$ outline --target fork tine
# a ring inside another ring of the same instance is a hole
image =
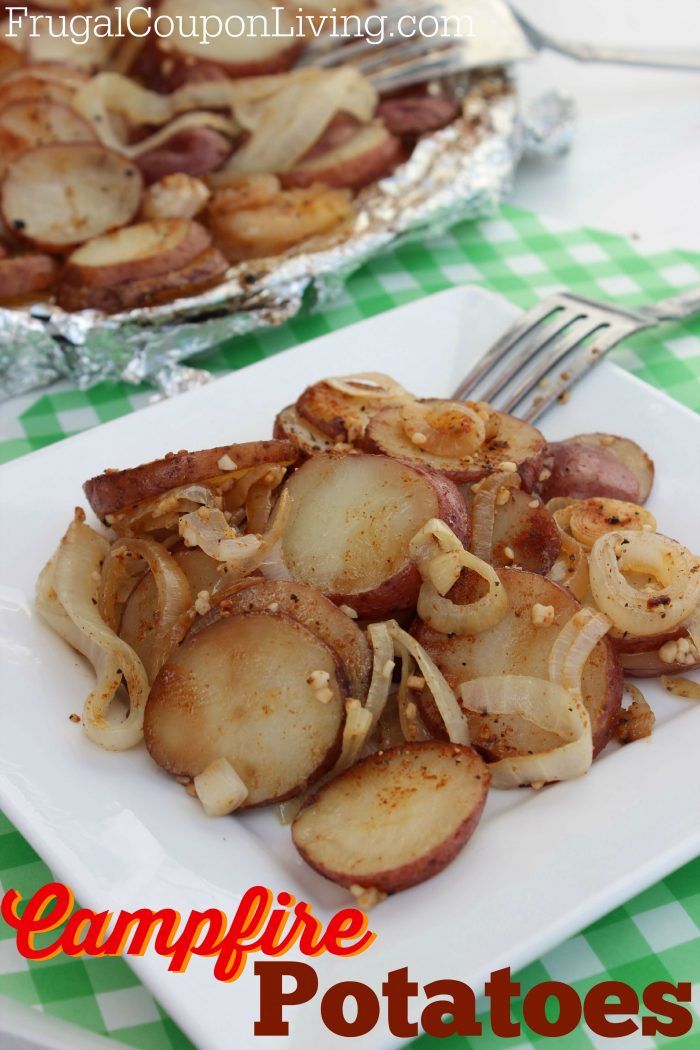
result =
[[[484,389],[479,392],[479,399],[495,404],[498,397],[525,366],[532,366],[540,356],[545,356],[544,352],[551,343],[559,344],[571,328],[576,328],[577,323],[582,319],[581,309],[574,308],[560,310],[549,323],[542,323],[531,333],[530,337],[520,341],[513,346],[512,352],[503,359],[499,368],[495,369],[491,383]],[[529,377],[531,372],[530,367],[526,370]]]
[[[393,46],[389,45],[379,51],[375,47],[373,52],[369,57],[360,59],[356,64],[357,68],[363,73],[368,74],[376,70],[390,75],[394,70],[398,73],[404,71],[404,67],[409,61],[433,53],[441,53],[453,46],[449,39],[440,43],[427,38],[421,38],[417,41],[409,38],[397,42]]]
[[[605,329],[590,343],[580,346],[567,362],[565,370],[559,374],[553,384],[545,389],[535,387],[519,403],[516,415],[527,422],[533,423],[563,394],[601,360],[606,353],[635,331],[652,326],[653,321],[647,325],[642,324],[632,329],[625,325],[612,325]]]
[[[549,352],[533,355],[532,365],[514,389],[508,392],[507,397],[498,404],[499,411],[511,412],[533,388],[541,382],[557,364],[561,362],[585,340],[601,329],[610,326],[598,317],[584,317],[578,319],[552,343]]]
[[[552,314],[563,309],[564,305],[556,295],[542,301],[517,319],[496,342],[488,353],[482,357],[464,379],[453,395],[455,399],[462,400],[468,397],[474,390],[478,384],[508,353],[528,333]]]

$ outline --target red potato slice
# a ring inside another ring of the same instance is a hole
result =
[[[620,653],[620,661],[624,677],[641,678],[650,678],[665,675],[687,674],[700,666],[700,661],[691,664],[678,662],[670,663],[661,660],[658,649],[630,653],[624,652]]]
[[[50,79],[33,75],[31,70],[18,70],[16,76],[3,80],[0,84],[0,106],[3,107],[17,101],[37,100],[42,101],[51,101],[61,104],[70,106],[75,92],[75,85],[70,82],[57,78]]]
[[[86,242],[68,257],[62,275],[62,283],[94,287],[106,287],[160,275],[187,265],[211,246],[211,236],[205,228],[195,221],[183,219],[163,219],[143,222],[114,231]]]
[[[333,449],[334,441],[322,432],[303,419],[295,406],[291,405],[283,409],[277,416],[274,423],[273,436],[277,438],[285,438],[294,442],[305,456],[309,456],[319,452],[327,452]]]
[[[196,295],[218,283],[228,271],[228,261],[217,248],[211,247],[180,268],[156,276],[139,279],[108,287],[85,287],[62,282],[57,291],[56,301],[66,312],[84,309],[96,309],[108,313],[117,313],[122,311],[151,306],[177,298]]]
[[[0,164],[4,171],[14,159],[27,149],[55,142],[95,142],[96,135],[88,123],[67,105],[45,99],[26,99],[11,103],[0,110],[0,146],[2,150]]]
[[[107,471],[86,481],[83,489],[92,509],[98,517],[102,518],[130,508],[143,501],[151,499],[179,486],[209,481],[235,469],[221,463],[223,457],[236,464],[235,468],[242,471],[266,463],[291,464],[297,459],[297,450],[291,442],[271,439],[267,440],[225,445],[196,452],[181,451],[133,468]]]
[[[585,499],[596,496],[616,499],[639,504],[639,485],[635,476],[609,448],[590,444],[566,442],[555,442],[548,446],[545,472],[537,490],[545,502],[555,497]]]
[[[297,621],[280,614],[256,612],[222,618],[185,641],[162,668],[151,689],[145,715],[144,732],[147,748],[156,762],[170,774],[194,777],[218,758],[226,758],[249,790],[244,807],[261,805],[296,795],[334,763],[340,749],[347,687],[345,672],[335,654],[320,638]],[[326,672],[331,699],[322,703],[309,680],[314,671]]]
[[[443,870],[465,846],[479,822],[486,799],[490,778],[487,767],[472,748],[433,741],[407,744],[369,756],[320,789],[300,810],[292,826],[292,840],[304,860],[323,876],[343,886],[372,888],[392,894],[424,881]]]
[[[675,628],[666,632],[646,636],[630,635],[620,631],[613,626],[607,635],[618,653],[638,653],[658,649],[667,642],[677,640],[688,636],[687,630],[682,624]]]
[[[454,121],[461,114],[461,106],[459,100],[445,96],[412,95],[395,98],[385,99],[380,102],[375,115],[392,134],[399,136],[414,136],[436,131]]]
[[[336,188],[346,188],[357,190],[387,175],[405,158],[400,140],[389,133],[382,124],[373,124],[361,128],[341,144],[322,153],[303,159],[293,168],[279,175],[282,185],[286,187],[308,187],[317,183]]]
[[[0,78],[24,66],[24,56],[22,52],[9,44],[3,38],[0,42]],[[3,25],[2,37],[5,37],[8,28],[7,21]]]
[[[325,434],[335,442],[348,442],[353,443],[364,436],[371,418],[385,408],[400,405],[414,398],[408,391],[399,390],[395,396],[382,397],[381,399],[361,398],[339,390],[325,379],[308,386],[298,398],[295,406],[299,415],[314,428]]]
[[[330,597],[337,604],[346,604],[363,617],[378,617],[416,604],[421,582],[420,574],[408,555],[409,542],[430,517],[442,518],[465,544],[468,540],[468,518],[463,498],[454,485],[445,478],[386,457],[333,453],[311,457],[294,472],[285,485],[292,506],[282,541],[281,556],[292,578],[312,585]]]
[[[549,654],[553,643],[562,628],[582,606],[570,592],[542,576],[522,570],[505,568],[498,570],[509,600],[509,611],[496,627],[479,634],[452,638],[434,631],[416,620],[412,632],[429,653],[456,692],[461,682],[488,675],[526,675],[547,679]],[[595,647],[583,671],[582,688],[584,702],[591,718],[594,751],[597,755],[611,738],[618,716],[622,695],[622,675],[618,660],[610,643],[603,638]],[[499,758],[526,750],[540,751],[557,745],[558,738],[518,719],[512,719],[513,729],[509,736],[497,720],[468,713],[473,742],[491,758]],[[459,604],[474,601],[482,592],[483,583],[473,572],[462,576],[450,593],[450,597]],[[429,728],[439,736],[444,731],[431,699],[423,693],[420,698],[421,709]],[[531,611],[535,603],[554,608],[554,620],[550,626],[534,626]]]
[[[372,657],[367,639],[355,622],[315,588],[299,582],[250,579],[239,589],[223,593],[210,615],[217,618],[223,609],[228,616],[248,612],[269,610],[287,615],[298,621],[318,635],[339,657],[347,672],[351,696],[362,701],[366,697],[372,670]],[[200,628],[196,623],[193,631]]]
[[[157,39],[157,47],[165,54],[173,54],[183,59],[205,60],[222,68],[232,77],[243,77],[284,72],[291,67],[300,49],[300,41],[291,40],[292,24],[282,5],[276,5],[274,0],[237,0],[234,10],[229,0],[204,0],[196,7],[199,17],[208,16],[213,20],[218,16],[224,25],[233,16],[234,25],[229,33],[223,32],[204,43],[200,37],[182,35],[177,30],[179,24],[189,25],[192,14],[191,0],[162,0],[157,13],[164,19],[174,19],[175,33]],[[270,29],[268,33],[246,31],[251,19],[258,17],[258,27],[264,17]],[[242,24],[244,31],[237,35]]]
[[[21,256],[0,259],[0,299],[6,301],[22,298],[50,288],[56,281],[59,271],[58,263],[49,256],[42,254],[28,254]]]
[[[639,489],[638,503],[643,504],[648,498],[654,481],[654,463],[645,451],[635,442],[630,439],[614,435],[599,433],[577,435],[566,440],[566,444],[586,444],[605,448],[617,457],[620,461],[636,478]]]
[[[198,127],[179,132],[155,148],[140,155],[135,159],[143,176],[145,183],[149,185],[169,175],[181,173],[195,177],[204,176],[219,169],[229,157],[233,148],[231,140],[216,130],[206,127]]]
[[[399,408],[385,408],[374,416],[367,429],[364,445],[368,450],[390,455],[441,473],[459,483],[474,482],[498,469],[503,462],[515,463],[522,479],[523,487],[529,492],[538,479],[546,448],[546,441],[540,432],[529,424],[503,413],[493,412],[490,421],[497,421],[495,431],[475,453],[462,459],[433,454],[418,447],[411,441],[404,429]],[[420,403],[429,406],[449,406],[451,402],[441,399],[423,399]]]
[[[514,489],[509,491],[508,503],[495,506],[491,564],[500,567],[511,567],[515,565],[528,571],[546,575],[556,560],[561,549],[561,537],[556,524],[539,499],[522,490]],[[471,514],[474,496],[468,484],[461,489]]]
[[[60,251],[130,222],[138,210],[142,191],[142,181],[138,169],[127,159],[99,144],[47,144],[27,151],[14,161],[6,173],[0,189],[0,207],[6,225],[22,239],[41,248]]]
[[[172,549],[173,556],[187,578],[194,598],[202,591],[209,591],[220,578],[219,568],[221,564],[198,548],[187,548],[178,546]]]

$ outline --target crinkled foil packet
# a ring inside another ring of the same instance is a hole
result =
[[[167,395],[202,384],[207,373],[180,364],[203,357],[225,340],[289,320],[304,307],[320,308],[338,293],[347,277],[372,256],[406,241],[438,234],[460,220],[480,216],[494,210],[508,188],[527,137],[525,122],[519,114],[515,87],[504,68],[451,77],[449,87],[463,96],[463,117],[445,128],[421,139],[408,161],[387,178],[362,190],[356,199],[357,211],[351,226],[335,236],[306,244],[304,252],[232,265],[225,281],[201,294],[162,305],[111,315],[92,310],[68,313],[47,302],[27,309],[0,309],[0,397],[9,397],[67,376],[82,389],[107,378],[134,382],[149,381]]]

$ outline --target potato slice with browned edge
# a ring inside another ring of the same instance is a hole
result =
[[[636,504],[640,503],[637,477],[611,450],[601,445],[578,442],[556,442],[549,445],[546,457],[546,466],[537,489],[544,501],[557,497],[566,497],[578,499],[587,499],[596,496],[622,500]]]
[[[498,570],[509,600],[508,613],[496,626],[480,634],[450,637],[439,633],[416,621],[411,631],[432,657],[455,691],[460,683],[484,676],[503,675],[524,675],[548,679],[548,660],[553,643],[562,628],[582,606],[568,590],[539,575],[519,569],[502,568]],[[610,739],[617,719],[622,697],[622,676],[618,660],[610,643],[604,638],[595,647],[584,668],[582,679],[582,696],[591,719],[594,753],[600,752]],[[472,742],[491,758],[499,758],[529,750],[546,750],[561,743],[559,738],[515,717],[509,719],[509,729],[501,720],[468,713]],[[473,573],[464,574],[449,593],[451,599],[461,605],[474,600],[482,593],[483,582]],[[432,731],[440,736],[442,723],[429,696],[422,693],[419,704]],[[552,608],[551,623],[533,623],[534,604]]]
[[[24,297],[49,288],[57,279],[59,268],[55,260],[46,254],[33,253],[9,258],[0,258],[0,299],[7,301]]]
[[[96,141],[95,132],[87,122],[67,105],[46,98],[16,100],[0,110],[0,168],[4,171],[15,158],[28,149],[55,142],[69,143]]]
[[[88,480],[82,488],[95,514],[102,518],[129,508],[146,499],[150,499],[179,486],[207,481],[234,470],[243,470],[265,463],[289,464],[296,460],[298,452],[290,441],[272,439],[221,446],[196,452],[181,451],[133,468],[107,471]]]
[[[351,696],[364,702],[368,689],[372,668],[372,659],[369,645],[364,634],[353,620],[316,589],[300,582],[276,581],[250,578],[240,589],[224,591],[218,605],[213,608],[209,616],[215,619],[223,608],[228,615],[261,610],[269,610],[291,616],[318,635],[339,657],[347,670]],[[199,629],[196,622],[192,632]]]
[[[310,457],[286,482],[291,508],[282,541],[282,558],[292,578],[315,586],[338,604],[347,604],[363,617],[379,616],[415,605],[421,582],[419,572],[409,557],[409,541],[430,518],[442,518],[465,543],[468,539],[469,528],[467,511],[461,494],[448,479],[387,457],[370,455],[333,453]]]
[[[175,218],[146,221],[93,238],[72,252],[68,258],[62,276],[62,283],[92,287],[106,287],[160,275],[180,268],[191,262],[211,245],[211,235],[203,226],[192,220]]]
[[[286,438],[296,443],[301,453],[307,456],[320,452],[332,451],[334,445],[334,441],[302,417],[295,405],[289,405],[279,412],[274,422],[273,436],[277,438]]]
[[[280,801],[299,792],[331,766],[339,752],[348,689],[346,675],[336,655],[317,635],[292,618],[268,612],[255,612],[223,618],[185,640],[160,671],[152,687],[147,704],[144,727],[145,742],[153,759],[170,774],[193,777],[219,758],[226,758],[249,790],[245,807]],[[313,673],[319,671],[331,696],[321,698]]]
[[[60,251],[129,223],[138,210],[142,191],[142,179],[137,167],[125,157],[100,145],[89,143],[66,144],[56,143],[30,149],[14,160],[6,172],[0,191],[0,206],[5,223],[16,235],[40,248]]]
[[[400,140],[393,135],[381,124],[373,124],[359,128],[349,139],[334,147],[302,159],[291,169],[279,175],[284,187],[307,187],[319,183],[330,187],[358,189],[385,176],[405,158]]]
[[[228,268],[228,262],[219,250],[212,246],[181,267],[157,275],[108,286],[89,287],[61,282],[57,292],[57,303],[65,310],[98,309],[104,312],[113,313],[160,304],[176,298],[196,295],[218,283],[224,276]]]
[[[480,820],[491,779],[484,763],[472,748],[430,740],[422,743],[408,743],[369,756],[321,788],[302,808],[292,826],[293,842],[305,861],[323,876],[346,887],[359,886],[394,893],[424,881],[443,870],[467,843]]]
[[[636,442],[624,437],[596,432],[587,434],[580,434],[566,440],[565,444],[585,444],[603,447],[616,456],[620,461],[636,478],[639,488],[638,504],[644,504],[648,498],[654,481],[654,463],[648,455]]]
[[[529,491],[537,481],[546,447],[546,442],[542,434],[533,426],[504,413],[492,412],[489,421],[489,434],[483,445],[462,459],[444,455],[437,455],[419,447],[409,437],[403,424],[400,407],[386,408],[374,415],[368,426],[364,446],[369,450],[396,457],[419,466],[442,473],[458,483],[473,482],[499,469],[502,463],[514,463],[522,478],[524,488]],[[460,409],[462,403],[441,399],[424,399],[419,404],[436,409],[446,409],[453,403]]]
[[[304,390],[296,402],[296,409],[300,416],[314,428],[319,430],[335,442],[355,442],[364,436],[371,418],[383,409],[396,406],[413,399],[413,395],[398,386],[395,394],[390,393],[380,398],[369,398],[365,399],[339,389],[331,382],[324,379],[311,385]]]
[[[688,663],[677,661],[669,662],[662,660],[658,647],[647,651],[620,652],[620,660],[624,677],[641,678],[659,677],[663,675],[687,674],[700,666],[700,660]]]

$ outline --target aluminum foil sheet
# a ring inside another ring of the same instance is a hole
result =
[[[109,378],[136,383],[149,380],[167,396],[206,382],[206,371],[180,365],[203,357],[224,340],[287,321],[303,309],[323,307],[339,292],[347,276],[371,257],[408,240],[438,234],[457,221],[492,212],[508,189],[526,138],[526,125],[518,110],[515,88],[505,70],[473,72],[451,80],[449,87],[464,97],[463,117],[449,126],[420,140],[409,160],[388,177],[360,192],[358,199],[355,220],[342,234],[307,244],[305,252],[233,265],[224,282],[204,293],[160,306],[111,315],[89,310],[70,314],[47,302],[28,309],[0,309],[0,398],[47,384],[62,376],[71,378],[82,389]],[[558,127],[550,101],[546,124],[558,134]],[[562,122],[570,118],[564,107],[560,114]]]

